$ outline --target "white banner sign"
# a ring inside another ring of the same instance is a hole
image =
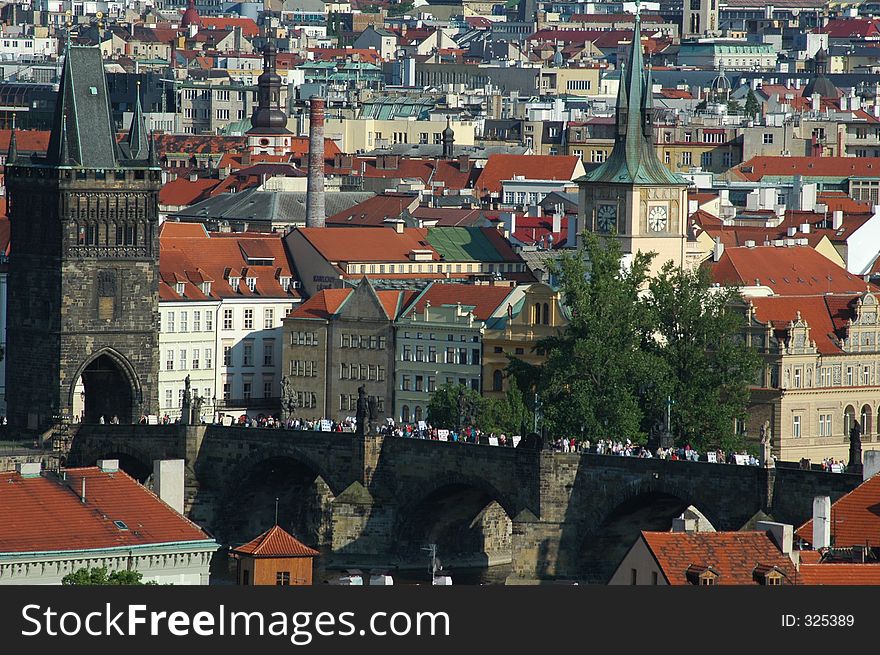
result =
[[[499,446],[499,441],[497,436],[491,436],[487,439],[489,440],[489,445],[495,446]]]
[[[513,446],[514,448],[517,447],[520,442],[522,437],[519,435],[515,435],[511,437]]]
[[[321,422],[321,431],[328,431],[328,432],[332,430],[332,421],[331,421],[327,419],[322,419]]]
[[[438,429],[437,433],[438,435],[438,439],[443,440],[448,440],[449,432],[449,430],[443,429]]]
[[[707,452],[707,461],[711,463],[717,463],[717,453],[713,451],[709,451],[711,452]]]
[[[748,455],[738,454],[734,454],[734,458],[737,465],[748,465],[749,460]]]
[[[427,429],[427,426],[425,421],[421,420],[419,421],[418,422],[418,426],[419,430],[423,430]]]

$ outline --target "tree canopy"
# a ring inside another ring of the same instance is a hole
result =
[[[604,239],[586,232],[582,249],[562,255],[555,266],[571,321],[562,333],[541,340],[537,346],[549,354],[543,366],[533,366],[517,360],[508,369],[520,379],[533,379],[543,407],[543,423],[552,434],[597,439],[628,439],[643,444],[654,426],[665,421],[668,401],[671,408],[671,432],[680,445],[687,443],[698,449],[720,446],[726,449],[741,446],[741,437],[734,431],[735,419],[744,418],[750,385],[756,374],[760,359],[742,340],[743,315],[730,309],[740,295],[736,288],[714,288],[706,270],[680,270],[668,262],[652,280],[647,274],[655,253],[637,253],[623,266],[621,248],[617,239]]]
[[[61,585],[74,586],[118,586],[153,585],[157,583],[151,582],[146,583],[142,582],[142,575],[139,571],[123,570],[116,571],[108,574],[108,570],[104,567],[86,568],[77,570],[63,577]]]

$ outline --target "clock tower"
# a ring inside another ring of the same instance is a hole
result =
[[[579,213],[576,231],[579,246],[582,232],[589,231],[619,239],[628,260],[637,251],[658,253],[651,266],[652,275],[671,259],[678,267],[684,265],[687,222],[687,197],[688,181],[667,169],[658,159],[654,148],[652,86],[650,71],[645,71],[640,40],[640,18],[637,14],[629,63],[622,72],[618,95],[614,147],[607,160],[598,167],[577,180],[579,187]]]

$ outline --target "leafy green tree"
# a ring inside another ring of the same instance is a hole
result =
[[[661,363],[657,370],[662,373],[654,379],[648,412],[654,416],[662,416],[666,411],[667,397],[671,397],[671,430],[679,446],[688,443],[699,450],[719,446],[726,450],[742,448],[742,438],[734,432],[735,419],[744,418],[749,397],[749,388],[761,366],[759,356],[742,339],[743,315],[732,307],[741,298],[738,289],[731,287],[713,288],[710,273],[704,268],[693,270],[678,269],[669,261],[649,283],[649,292],[642,301],[655,332],[646,338],[644,346]]]
[[[121,570],[108,574],[106,567],[96,567],[94,568],[82,568],[65,576],[62,580],[62,585],[75,586],[113,586],[156,585],[154,582],[142,583],[142,573],[137,571]]]
[[[427,410],[428,421],[433,427],[455,429],[469,425],[479,425],[478,421],[482,414],[485,401],[477,391],[463,385],[445,384],[436,389],[431,396]]]
[[[754,118],[761,113],[761,109],[753,89],[750,89],[746,98],[744,110],[746,116]]]
[[[554,266],[571,318],[563,334],[542,339],[538,346],[549,354],[542,368],[538,391],[543,410],[544,424],[554,435],[584,435],[590,438],[629,438],[635,441],[645,441],[640,394],[654,367],[651,354],[641,347],[645,336],[651,329],[639,300],[640,289],[644,288],[653,253],[636,253],[626,268],[621,265],[621,245],[614,239],[601,240],[593,233],[584,233],[584,246],[574,254],[565,253]]]
[[[508,435],[523,434],[531,430],[532,416],[524,401],[523,395],[518,386],[515,377],[510,377],[508,389],[504,397],[485,400],[482,414],[479,418],[478,425],[485,432],[503,433]]]

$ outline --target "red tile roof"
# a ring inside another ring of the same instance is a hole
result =
[[[22,477],[17,473],[0,473],[0,553],[14,553],[81,550],[144,546],[174,542],[214,542],[211,538],[196,525],[175,511],[156,496],[122,471],[107,473],[96,467],[67,469],[66,482],[53,473],[44,472],[40,477]],[[85,480],[85,504],[79,497]],[[113,521],[122,521],[128,529],[121,529]]]
[[[189,206],[207,197],[214,188],[219,184],[220,180],[212,178],[198,178],[192,181],[187,177],[180,177],[163,185],[159,192],[159,204],[174,207]]]
[[[290,318],[311,318],[327,320],[339,312],[342,306],[354,289],[350,288],[342,289],[323,289],[299,306],[290,314]],[[388,319],[394,321],[398,315],[409,303],[415,295],[413,291],[379,290],[376,293]]]
[[[319,552],[307,546],[277,525],[276,525],[251,541],[232,550],[233,553],[249,555],[256,558],[313,557],[319,555]]]
[[[685,575],[689,567],[710,567],[719,574],[715,585],[754,585],[759,583],[754,574],[755,567],[777,567],[787,578],[790,584],[795,578],[795,567],[789,557],[783,554],[773,541],[768,532],[756,531],[728,532],[644,532],[640,533],[670,586],[692,584]]]
[[[516,219],[516,229],[512,236],[521,243],[528,245],[540,243],[543,237],[545,244],[550,245],[548,239],[552,234],[552,243],[555,248],[567,240],[568,216],[562,216],[561,229],[557,232],[553,232],[553,217],[531,217],[523,216]]]
[[[408,209],[418,204],[419,200],[418,196],[410,194],[394,193],[387,193],[377,195],[327,218],[325,223],[343,225],[380,227],[386,226],[385,219],[397,219]]]
[[[430,207],[419,207],[410,212],[413,217],[420,220],[425,225],[444,227],[467,226],[476,226],[484,220],[495,221],[500,215],[501,211],[490,211],[479,209],[438,208]]]
[[[826,34],[831,38],[841,38],[839,39],[874,37],[880,36],[880,29],[876,20],[871,18],[838,18],[830,20],[824,27],[818,27],[812,31],[815,33]]]
[[[823,354],[840,354],[839,339],[846,335],[845,326],[846,320],[853,316],[851,305],[860,296],[854,295],[834,296],[819,295],[815,296],[777,296],[748,298],[755,309],[755,317],[759,322],[773,325],[778,337],[787,340],[787,330],[790,323],[796,321],[799,314],[810,328],[810,339],[815,342],[817,350]]]
[[[831,524],[832,546],[842,548],[857,546],[880,547],[880,475],[874,475],[856,488],[833,503],[831,509]],[[795,531],[796,535],[808,543],[812,543],[813,535],[813,521],[811,519]]]
[[[854,563],[822,563],[820,564],[801,564],[797,576],[797,582],[801,585],[837,585],[860,586],[880,586],[880,564]]]
[[[495,154],[490,156],[485,167],[475,183],[475,189],[482,195],[485,191],[496,193],[502,190],[502,181],[511,180],[516,176],[524,176],[526,179],[572,181],[577,173],[577,169],[580,159],[576,156],[560,156]]]
[[[828,212],[839,211],[843,211],[846,213],[870,213],[871,209],[870,203],[866,201],[862,202],[854,200],[846,193],[842,191],[824,191],[817,194],[817,204],[826,204]]]
[[[742,247],[726,248],[718,262],[710,265],[713,279],[716,283],[746,286],[757,285],[768,286],[777,294],[783,296],[800,296],[830,293],[841,294],[859,293],[877,288],[865,282],[862,278],[847,271],[808,246],[781,247],[758,245],[754,248]]]
[[[162,226],[159,238],[160,246],[160,278],[159,291],[161,300],[202,300],[244,297],[274,298],[295,300],[300,297],[299,291],[291,287],[285,291],[280,282],[281,277],[295,279],[280,233],[208,233],[201,224],[176,223],[167,220]],[[228,272],[232,270],[240,274],[237,288],[230,287]],[[251,258],[272,259],[272,264],[248,264],[249,253]],[[201,281],[212,281],[210,295],[204,295],[200,285]],[[255,291],[251,291],[246,282],[247,277],[256,277]],[[177,282],[184,282],[184,295],[177,293]]]
[[[880,158],[872,157],[790,157],[756,156],[731,169],[733,177],[753,181],[760,181],[765,176],[785,176],[800,175],[806,178],[819,177],[843,178],[848,177],[880,177]]]
[[[399,158],[397,165],[392,168],[378,168],[376,158],[353,157],[351,166],[339,167],[328,165],[325,170],[326,174],[337,175],[362,175],[366,178],[375,179],[418,179],[426,184],[433,183],[443,183],[441,188],[459,190],[471,187],[471,182],[476,176],[478,169],[471,165],[468,169],[462,171],[457,160],[420,159],[416,158]],[[327,157],[333,156],[328,152]]]
[[[427,228],[406,228],[399,234],[391,227],[364,227],[356,230],[344,228],[299,228],[298,230],[328,262],[410,262],[410,253],[414,250],[427,250],[432,252],[432,261],[440,261],[440,256],[427,242]]]
[[[406,309],[405,316],[413,312],[422,313],[429,302],[432,307],[460,304],[465,307],[473,307],[474,318],[485,321],[498,309],[513,291],[513,286],[493,285],[452,284],[433,283],[422,292],[411,306]]]
[[[44,154],[48,148],[49,139],[51,132],[40,130],[24,130],[16,129],[16,143],[17,149],[20,154]],[[8,152],[11,135],[12,130],[4,129],[0,131],[0,150],[4,155]]]
[[[205,30],[230,30],[234,27],[242,27],[242,35],[248,38],[252,38],[259,35],[259,29],[255,21],[249,18],[231,17],[219,17],[201,16],[202,25]]]

